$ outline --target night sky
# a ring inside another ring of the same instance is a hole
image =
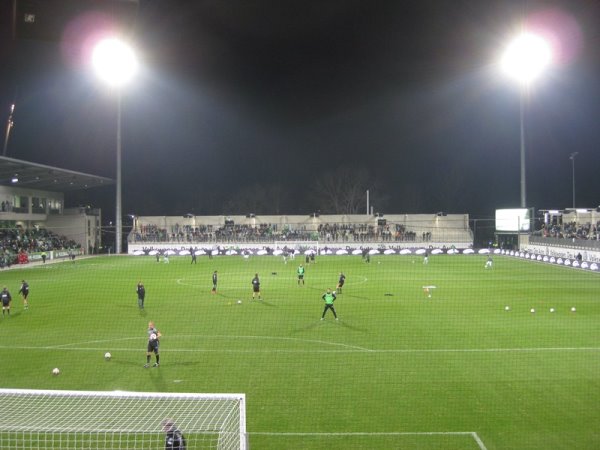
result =
[[[597,207],[600,200],[600,0],[531,1],[489,0],[342,1],[232,0],[141,0],[135,38],[143,69],[123,93],[123,212],[145,215],[276,213],[280,214],[329,213],[317,186],[331,177],[369,189],[374,210],[386,213],[466,213],[481,217],[492,216],[494,209],[520,206],[519,87],[500,73],[496,62],[503,47],[523,21],[550,37],[556,49],[556,63],[533,85],[525,107],[528,206],[540,209],[571,207],[572,198],[571,152],[579,152],[575,162],[577,207]],[[9,30],[11,0],[0,0],[2,27],[0,47],[0,118],[4,129],[10,105],[16,96],[15,124],[6,156],[114,178],[115,174],[116,97],[94,77],[85,58],[84,37],[68,44],[64,42],[12,40]],[[102,207],[108,220],[114,212],[114,190],[78,193],[68,201]]]

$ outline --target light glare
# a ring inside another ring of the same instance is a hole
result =
[[[137,61],[133,49],[124,42],[114,38],[109,38],[99,42],[94,49],[92,55],[92,63],[99,77],[112,86],[119,86],[125,83],[131,79],[137,70]]]
[[[537,35],[529,33],[523,33],[513,40],[506,48],[501,61],[503,71],[520,82],[526,84],[537,78],[552,61],[552,52],[549,43],[541,37]]]

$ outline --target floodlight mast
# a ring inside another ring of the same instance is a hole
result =
[[[572,206],[575,210],[576,207],[575,194],[576,194],[575,187],[575,157],[580,153],[578,152],[573,152],[572,154],[571,152],[569,159],[571,160],[572,164]]]
[[[117,95],[116,153],[116,190],[115,213],[115,253],[119,255],[122,251],[122,189],[121,166],[122,140],[122,88],[135,74],[137,70],[137,61],[132,47],[122,40],[111,37],[98,42],[92,53],[92,64],[99,78],[112,87],[116,89]]]
[[[552,52],[549,43],[538,35],[523,31],[507,45],[502,56],[501,65],[503,72],[518,82],[520,87],[520,199],[522,208],[527,208],[526,195],[526,162],[525,158],[526,150],[525,127],[525,100],[532,82],[539,77],[552,61]]]

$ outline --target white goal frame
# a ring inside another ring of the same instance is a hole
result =
[[[304,250],[300,251],[301,249],[305,249],[309,248],[315,250],[317,255],[319,254],[320,250],[320,246],[319,241],[311,240],[307,241],[303,241],[293,240],[287,241],[274,241],[275,249],[281,250],[286,247],[290,249],[294,249],[298,251],[297,255],[304,255]]]
[[[187,439],[187,450],[198,449],[234,449],[247,450],[246,415],[246,405],[245,394],[148,393],[150,392],[0,389],[0,409],[2,416],[0,423],[0,446],[3,450],[18,449],[88,448],[100,450],[107,449],[163,448],[166,434],[162,424],[165,420],[172,421]]]

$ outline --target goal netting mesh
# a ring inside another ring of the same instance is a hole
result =
[[[0,389],[0,448],[4,450],[19,449],[164,449],[167,435],[167,424],[173,424],[184,436],[187,449],[246,449],[245,412],[245,394],[209,394],[114,392],[60,391]]]

